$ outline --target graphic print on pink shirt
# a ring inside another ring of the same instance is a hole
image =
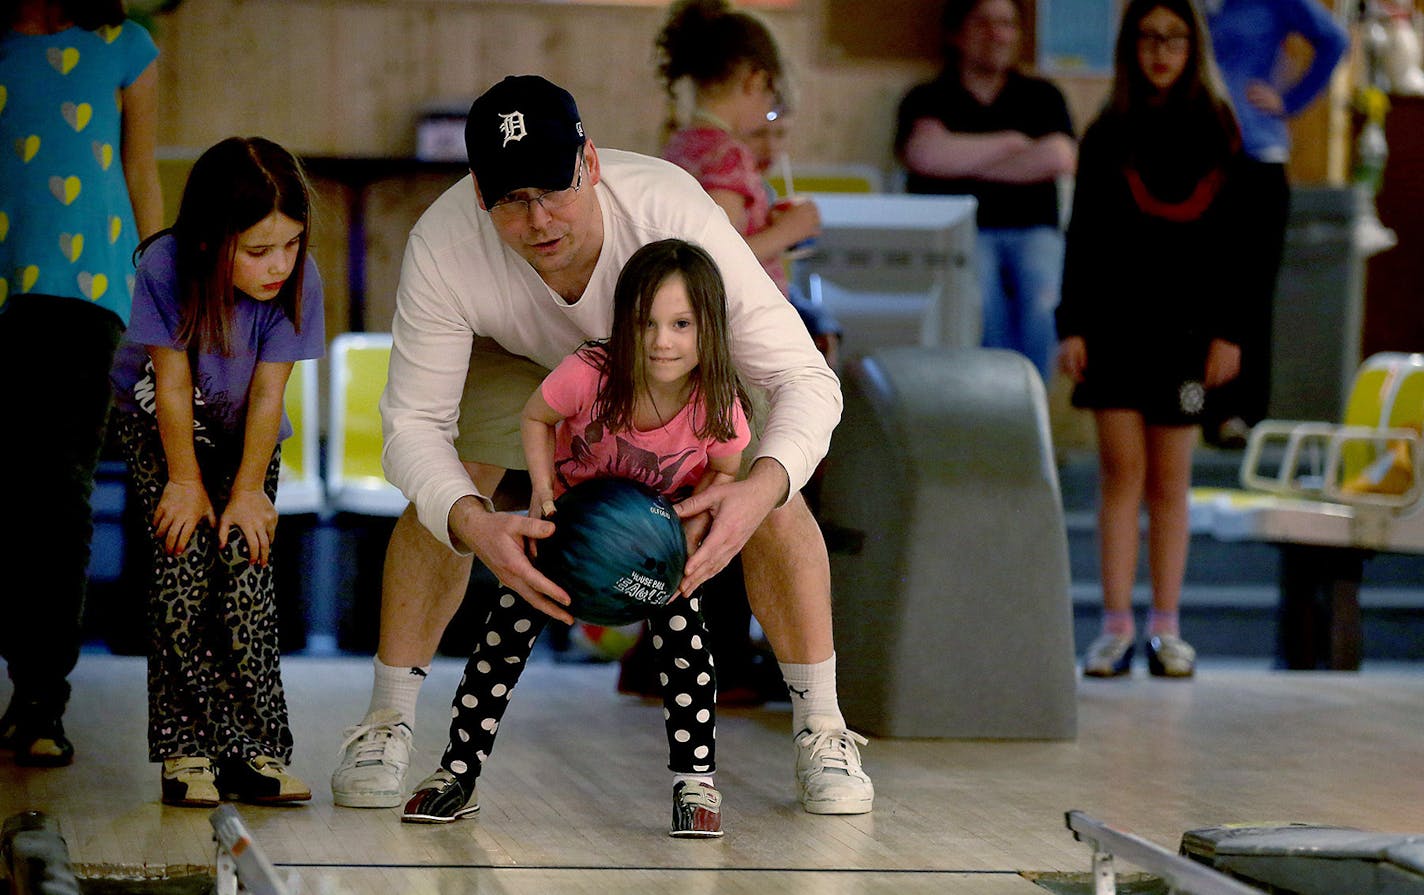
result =
[[[592,419],[592,410],[602,376],[583,352],[603,349],[584,349],[565,359],[541,384],[542,395],[551,408],[565,417],[555,429],[555,479],[556,495],[581,482],[595,477],[621,477],[639,481],[673,498],[691,489],[706,470],[709,456],[724,456],[741,452],[750,441],[750,431],[743,409],[738,405],[734,412],[735,439],[724,443],[695,435],[702,422],[702,407],[695,396],[664,425],[653,430],[608,432],[603,424]]]
[[[608,465],[609,452],[598,448],[610,437],[601,423],[592,422],[582,435],[571,437],[571,455],[555,461],[555,471],[561,491],[588,479],[599,477],[617,477],[631,479],[645,484],[664,494],[673,494],[675,483],[688,484],[687,477],[680,474],[688,463],[701,461],[698,469],[705,468],[705,454],[692,447],[670,455],[661,455],[632,443],[619,435],[611,435],[614,446],[611,452],[613,463]]]

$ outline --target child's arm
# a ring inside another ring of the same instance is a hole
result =
[[[148,352],[153,364],[156,382],[155,409],[160,438],[168,470],[168,478],[151,522],[155,537],[163,540],[165,551],[171,555],[182,554],[201,520],[213,526],[216,521],[212,504],[203,484],[193,441],[192,376],[187,353],[181,350],[159,346],[149,346]]]
[[[754,234],[745,235],[745,239],[759,261],[764,262],[778,258],[793,246],[808,239],[818,236],[821,230],[821,220],[818,208],[813,201],[807,199],[786,204],[772,209],[767,227]]]
[[[553,513],[555,425],[564,418],[547,404],[540,389],[536,389],[531,395],[524,408],[521,420],[521,436],[532,487],[529,514],[529,518],[540,519]]]
[[[157,127],[157,63],[153,62],[122,92],[121,155],[124,175],[134,213],[138,237],[142,241],[163,227],[164,209],[156,159]]]
[[[743,194],[733,190],[715,187],[707,190],[708,194],[726,213],[732,225],[738,233],[746,234],[748,215],[746,205],[747,200]]]
[[[283,412],[285,387],[294,364],[289,362],[258,361],[249,390],[242,454],[230,497],[218,523],[219,547],[226,548],[230,526],[236,526],[246,538],[251,564],[259,566],[267,565],[278,519],[274,505],[264,490],[265,478],[276,446]]]
[[[742,451],[731,455],[716,457],[709,457],[708,467],[693,489],[694,495],[716,485],[734,481],[741,465]],[[707,511],[682,520],[688,555],[692,554],[697,549],[711,524],[711,515]],[[686,595],[680,589],[677,596]]]

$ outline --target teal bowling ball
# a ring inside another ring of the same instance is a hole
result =
[[[599,625],[622,625],[641,620],[671,599],[681,581],[687,557],[686,544],[680,521],[670,502],[650,487],[625,478],[597,478],[576,485],[555,500],[554,534],[537,542],[536,568],[559,585],[571,596],[570,613],[581,621]]]

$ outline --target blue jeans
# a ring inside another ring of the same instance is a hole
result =
[[[1041,227],[980,230],[977,237],[977,263],[983,310],[983,347],[1012,349],[1025,355],[1038,369],[1044,380],[1048,381],[1056,340],[1054,313],[1059,301],[1064,251],[1063,234],[1055,227]]]

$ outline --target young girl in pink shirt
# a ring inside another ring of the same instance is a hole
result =
[[[530,517],[551,515],[555,496],[589,478],[618,477],[640,481],[676,501],[736,476],[750,433],[745,409],[749,404],[731,362],[724,285],[714,261],[703,249],[682,240],[668,239],[646,245],[630,258],[616,284],[611,338],[585,345],[554,369],[529,399],[523,414],[522,435],[532,486]],[[445,823],[479,810],[475,784],[512,691],[547,616],[502,588],[454,699],[450,740],[439,769],[417,786],[402,815],[406,822]],[[716,679],[697,593],[656,609],[649,619],[662,685],[671,769],[674,775],[672,837],[720,837],[720,795],[714,786]],[[705,514],[683,522],[689,552],[695,550],[711,522]]]
[[[746,136],[789,112],[785,71],[778,44],[766,24],[750,13],[735,8],[728,0],[678,0],[671,8],[656,41],[659,73],[675,106],[679,85],[685,80],[692,88],[694,106],[690,121],[670,135],[661,155],[691,173],[724,211],[783,294],[793,303],[828,363],[835,367],[841,325],[823,308],[810,303],[791,282],[786,265],[787,253],[820,233],[821,219],[815,203],[803,197],[777,203],[768,193],[762,165]]]

